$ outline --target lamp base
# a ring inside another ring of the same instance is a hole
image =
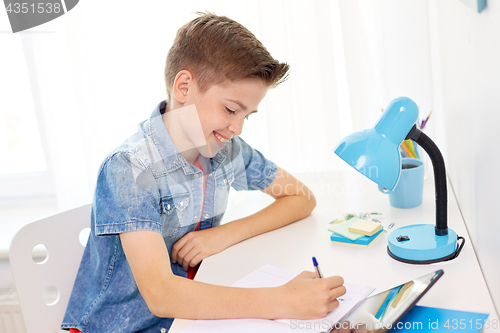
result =
[[[413,264],[429,264],[453,259],[460,253],[465,241],[462,237],[458,237],[453,230],[448,228],[448,234],[443,236],[437,236],[435,233],[435,225],[427,224],[419,224],[402,227],[395,230],[388,236],[388,254],[394,259],[403,262]],[[462,238],[462,244],[457,248],[458,238]]]

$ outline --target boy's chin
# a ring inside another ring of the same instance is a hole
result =
[[[200,147],[196,147],[201,155],[207,158],[213,158],[219,151],[225,147],[225,143],[219,142],[209,142],[209,145],[205,145]]]

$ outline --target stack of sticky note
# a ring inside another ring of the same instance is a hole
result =
[[[367,247],[383,233],[383,229],[381,223],[356,217],[355,217],[339,223],[332,224],[328,230],[332,232],[331,239],[332,242],[358,246]]]

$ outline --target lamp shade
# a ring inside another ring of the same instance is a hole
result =
[[[373,128],[353,133],[339,142],[334,151],[337,155],[354,168],[367,177],[376,183],[389,190],[393,190],[397,184],[400,176],[401,168],[401,159],[399,147],[410,131],[418,118],[418,108],[415,102],[409,98],[405,97],[400,97],[391,101]]]

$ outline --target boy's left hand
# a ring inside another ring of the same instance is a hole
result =
[[[204,259],[212,255],[220,252],[230,245],[225,243],[226,238],[221,227],[212,228],[191,232],[185,235],[172,246],[171,259],[173,263],[177,263],[182,266],[185,271],[188,271],[189,266],[194,267],[200,263]]]

